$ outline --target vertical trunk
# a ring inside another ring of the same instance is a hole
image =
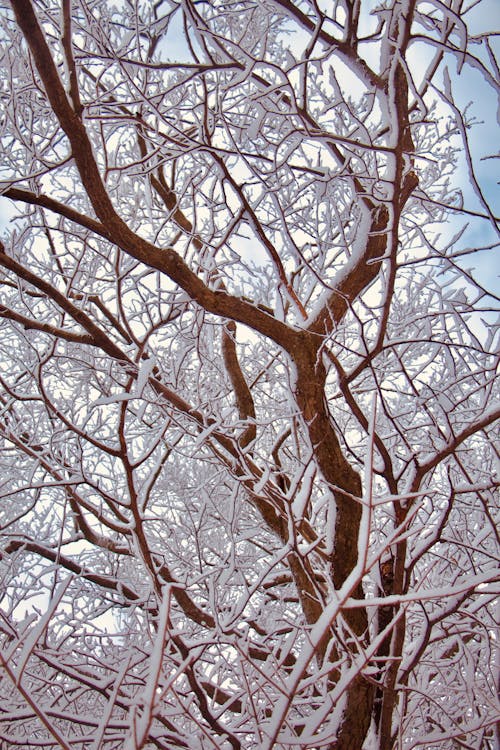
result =
[[[360,497],[362,489],[360,477],[343,455],[339,440],[333,427],[325,398],[326,371],[315,338],[309,337],[302,342],[302,346],[294,351],[294,361],[297,369],[296,398],[307,428],[318,466],[335,499],[337,507],[334,544],[331,562],[332,580],[337,590],[341,587],[357,563],[358,550],[357,545],[361,516],[361,505],[353,498]],[[352,682],[347,691],[347,700],[334,747],[338,750],[360,750],[370,725],[374,695],[373,686],[360,674]],[[363,607],[344,611],[343,616],[348,625],[359,639],[364,640],[367,629],[367,613]],[[356,598],[363,598],[362,586],[360,581],[351,595]]]
[[[389,651],[391,659],[388,665],[384,683],[379,728],[379,750],[391,750],[393,746],[392,727],[392,720],[397,698],[396,686],[399,669],[400,660],[403,650],[405,635],[405,617],[401,617],[394,627]],[[406,551],[407,547],[406,542],[402,541],[397,546],[396,558],[394,568],[394,581],[391,593],[401,594],[404,590]]]

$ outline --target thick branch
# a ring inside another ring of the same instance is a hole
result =
[[[195,274],[172,248],[159,248],[135,234],[117,214],[112,204],[99,172],[88,135],[82,122],[75,114],[68,100],[46,41],[35,14],[30,0],[11,0],[17,21],[26,38],[53,110],[71,145],[72,153],[85,189],[97,216],[106,229],[111,240],[130,255],[141,262],[166,274],[183,289],[195,301],[209,312],[244,323],[286,348],[294,338],[293,331],[284,324],[241,299],[219,290],[213,291]]]
[[[251,420],[240,437],[239,442],[242,448],[250,444],[256,437],[256,426],[255,422],[256,416],[252,394],[243,374],[237,355],[235,338],[236,334],[236,325],[231,320],[224,328],[222,336],[222,350],[225,366],[231,381],[234,391],[240,419],[243,421]]]
[[[90,335],[74,333],[59,328],[48,323],[42,323],[29,318],[12,310],[4,305],[0,305],[0,317],[12,320],[18,323],[27,330],[38,330],[54,337],[74,343],[84,344],[93,344],[94,340]]]

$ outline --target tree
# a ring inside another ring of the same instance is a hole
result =
[[[495,748],[498,679],[493,666],[498,545],[495,517],[498,330],[493,313],[498,297],[475,277],[500,232],[474,141],[473,114],[459,105],[464,86],[472,83],[487,108],[499,82],[493,35],[479,26],[488,4],[446,0],[343,0],[139,1],[13,0],[3,8],[2,99],[3,193],[17,209],[1,244],[0,358],[2,538],[1,738],[9,747],[279,749]]]

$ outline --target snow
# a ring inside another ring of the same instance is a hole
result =
[[[310,461],[303,475],[301,486],[294,498],[292,504],[292,511],[295,519],[299,520],[303,518],[303,515],[309,501],[310,501],[314,478],[316,473],[316,466],[314,462]]]
[[[47,629],[50,621],[73,577],[69,575],[64,581],[59,584],[55,590],[48,607],[45,613],[39,620],[37,624],[30,628],[28,634],[23,636],[23,646],[21,651],[16,658],[17,674],[17,682],[19,685],[28,660],[34,648],[39,640]]]
[[[149,661],[149,673],[144,687],[142,691],[140,704],[132,714],[132,719],[130,733],[124,745],[124,750],[134,750],[138,747],[142,747],[147,737],[157,703],[158,697],[157,691],[162,671],[163,656],[168,635],[169,612],[172,585],[167,584],[162,591],[162,597],[157,620],[158,628]]]

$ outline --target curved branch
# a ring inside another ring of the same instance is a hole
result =
[[[239,321],[268,337],[286,349],[295,338],[293,329],[254,306],[223,291],[210,289],[188,266],[178,253],[171,248],[159,248],[133,232],[116,212],[104,185],[93,152],[91,142],[83,124],[73,111],[61,82],[49,48],[34,11],[30,0],[12,0],[17,22],[24,34],[53,110],[71,145],[72,153],[84,187],[99,220],[106,228],[109,239],[137,260],[166,274],[203,308],[216,315]]]
[[[454,453],[461,444],[467,439],[500,419],[500,407],[494,406],[486,410],[481,417],[460,432],[449,439],[446,445],[431,458],[424,462],[419,464],[412,483],[412,491],[419,487],[424,476],[433,469],[446,458]]]

